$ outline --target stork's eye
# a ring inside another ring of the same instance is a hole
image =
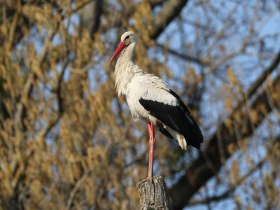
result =
[[[130,44],[130,39],[129,41],[130,35],[126,37],[124,41],[127,45]]]

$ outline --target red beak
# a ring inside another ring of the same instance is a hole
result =
[[[109,62],[110,65],[114,59],[119,55],[122,50],[126,47],[125,42],[120,42],[118,46],[112,56]]]

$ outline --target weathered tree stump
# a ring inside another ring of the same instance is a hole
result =
[[[142,181],[137,184],[138,193],[140,198],[140,210],[172,210],[167,191],[166,186],[166,185],[162,176],[158,176],[160,177],[155,177],[151,180],[146,179]]]

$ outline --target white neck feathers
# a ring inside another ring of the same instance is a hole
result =
[[[136,43],[132,43],[124,49],[119,56],[115,67],[115,73],[114,71],[115,77],[115,83],[118,94],[119,95],[123,94],[126,95],[128,90],[127,91],[127,86],[131,80],[135,73],[134,69],[135,65],[133,61],[134,51]]]

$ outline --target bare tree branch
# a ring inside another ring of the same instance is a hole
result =
[[[72,190],[71,189],[70,195],[67,201],[67,205],[66,210],[70,210],[73,204],[74,199],[75,195],[81,186],[85,181],[88,176],[92,173],[92,169],[84,173],[76,183]]]
[[[280,62],[280,52],[278,52],[277,56],[275,58],[268,68],[264,70],[260,77],[252,84],[247,93],[247,95],[246,97],[250,98],[263,83],[272,72],[277,69],[277,67]],[[241,102],[237,107],[237,109],[245,103],[245,101]]]
[[[80,34],[82,30],[87,29],[89,32],[91,37],[93,37],[95,32],[98,30],[100,24],[102,12],[103,0],[95,0],[97,1],[92,1],[79,11],[80,19]]]
[[[32,91],[35,81],[39,76],[40,78],[41,72],[36,71],[38,72],[30,72],[21,95],[21,98],[18,104],[17,105],[17,110],[15,119],[16,123],[17,130],[19,131],[23,131],[24,127],[23,119],[25,115],[23,114],[26,112],[25,103],[30,95]],[[50,47],[54,37],[56,33],[59,28],[59,22],[52,32],[50,32],[47,38],[43,47],[42,52],[40,58],[38,62],[39,63],[38,68],[39,66],[40,70],[47,56],[48,51]]]
[[[165,29],[174,18],[177,17],[188,1],[189,0],[173,0],[175,1],[170,1],[166,2],[162,9],[156,16],[152,21],[152,26],[149,32],[149,34],[152,39],[156,39]]]
[[[161,44],[157,43],[156,46],[160,48],[164,51],[168,51],[167,52],[182,59],[188,61],[199,64],[203,66],[208,65],[208,62],[207,61],[203,61],[202,59],[189,55],[185,53],[184,54],[170,48],[168,48],[165,46]]]
[[[154,7],[159,6],[165,3],[167,0],[151,0],[150,3],[151,7],[154,8]]]
[[[211,202],[217,202],[225,199],[229,197],[236,189],[241,184],[247,179],[257,170],[261,168],[267,161],[267,157],[265,157],[260,161],[253,167],[249,170],[241,177],[236,181],[236,183],[227,190],[219,195],[217,195],[210,197],[193,200],[190,200],[190,201],[187,206],[192,206],[196,205],[207,204]],[[273,148],[279,144],[280,142],[280,136],[279,136],[273,141],[273,145],[268,149],[267,156],[270,155],[274,152],[272,148]]]
[[[209,141],[208,147],[199,156],[186,171],[186,175],[181,178],[170,190],[170,194],[173,200],[175,210],[180,210],[186,205],[188,201],[197,191],[204,184],[219,171],[222,166],[218,144],[218,136],[216,133]],[[253,133],[250,117],[247,112],[241,109],[237,109],[219,126],[218,130],[220,130],[222,139],[224,143],[224,158],[228,159],[231,155],[227,149],[229,144],[237,142],[237,138],[234,132],[229,129],[233,126],[237,126],[240,131],[240,137],[243,138]],[[253,126],[256,127],[265,119],[266,115],[272,111],[272,109],[269,102],[269,98],[266,91],[262,90],[255,99],[251,102],[249,109],[254,111],[258,114],[258,118],[254,123],[253,121]],[[271,94],[280,95],[280,76],[279,74],[273,82],[273,89]],[[271,65],[264,72],[273,67],[273,69],[277,68],[280,61],[280,58],[277,62],[273,61]],[[210,161],[215,168],[215,170],[209,167],[207,163]],[[257,108],[261,106],[267,111],[265,113]],[[278,107],[280,106],[279,102],[273,101]],[[248,95],[252,95],[252,93],[248,93]],[[179,194],[182,196],[175,196]]]
[[[188,206],[192,206],[196,205],[207,204],[211,202],[217,202],[223,200],[227,198],[234,192],[237,187],[241,184],[251,175],[257,170],[261,168],[264,164],[266,161],[266,159],[263,159],[257,164],[253,167],[244,175],[238,180],[234,186],[232,186],[227,190],[219,195],[217,195],[210,197],[200,199],[192,200],[186,205]]]

